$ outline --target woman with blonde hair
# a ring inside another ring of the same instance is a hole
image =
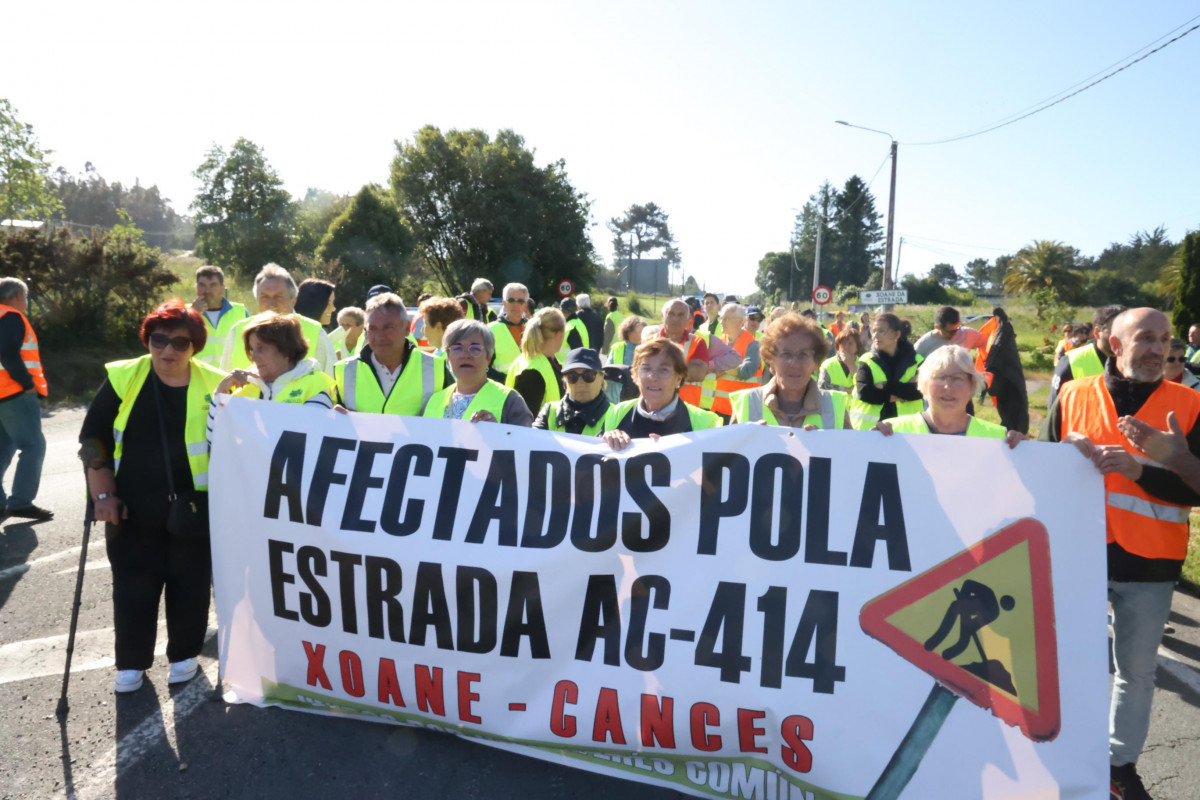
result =
[[[984,376],[976,370],[968,351],[959,345],[944,345],[933,352],[921,364],[917,371],[917,387],[928,402],[928,409],[878,422],[874,428],[887,436],[897,433],[926,433],[988,438],[1005,438],[1010,448],[1027,438],[1021,431],[1007,431],[1003,426],[977,418],[967,412],[967,406],[973,396],[978,395],[986,384]]]
[[[562,396],[562,379],[561,368],[557,356],[562,346],[567,323],[563,314],[556,308],[543,308],[536,312],[526,324],[521,346],[521,353],[512,364],[508,372],[505,385],[516,390],[525,401],[531,412],[536,413],[544,404],[558,402]]]

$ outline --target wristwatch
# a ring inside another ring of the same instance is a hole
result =
[[[96,496],[95,501],[101,501],[107,499],[112,496],[111,494],[106,492],[102,492]]]

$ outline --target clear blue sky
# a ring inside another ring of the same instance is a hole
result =
[[[911,144],[966,132],[1023,109],[1105,68],[1200,13],[1200,2],[1022,2],[999,4],[948,2],[421,2],[217,2],[203,4],[58,2],[26,3],[5,8],[0,55],[0,96],[11,100],[58,164],[76,173],[90,160],[107,179],[158,185],[183,212],[197,189],[191,173],[210,145],[247,137],[259,144],[294,195],[311,186],[346,194],[371,181],[386,183],[395,139],[407,139],[422,125],[516,129],[544,162],[563,158],[571,181],[594,201],[592,236],[602,261],[612,260],[606,221],[633,203],[655,201],[667,211],[688,272],[715,291],[752,291],[757,262],[767,251],[787,249],[794,213],[826,178],[838,186],[854,172],[870,180],[888,151],[887,137],[834,125],[836,118],[888,131],[900,141],[895,235],[905,238],[899,269],[921,274],[939,260],[955,264],[1014,251],[1033,239],[1059,239],[1092,255],[1138,231],[1164,224],[1175,241],[1200,224],[1200,109],[1194,90],[1200,71],[1200,30],[1066,103],[993,133],[937,147]],[[871,187],[881,213],[887,209],[886,166]]]

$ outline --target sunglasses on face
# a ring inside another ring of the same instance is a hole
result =
[[[1166,363],[1186,363],[1186,358],[1183,356],[1168,356],[1166,359]]]
[[[590,384],[596,380],[598,373],[593,370],[586,370],[584,371],[564,373],[564,377],[568,383],[575,384],[581,380],[585,383]]]
[[[523,304],[527,302],[526,298],[506,298],[505,303]]]
[[[150,334],[149,343],[152,348],[160,350],[165,348],[169,345],[175,350],[179,352],[186,352],[192,345],[192,341],[190,338],[183,336],[170,337],[164,333],[158,332]]]

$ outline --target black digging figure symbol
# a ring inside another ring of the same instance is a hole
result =
[[[1014,597],[1006,594],[997,599],[995,592],[988,586],[973,580],[965,580],[960,588],[953,590],[956,598],[949,606],[938,629],[924,644],[925,651],[934,651],[949,635],[957,621],[959,625],[959,638],[954,644],[942,651],[942,657],[948,661],[957,658],[973,643],[978,651],[981,661],[965,665],[963,668],[1012,694],[1016,694],[1010,674],[1001,662],[988,659],[977,632],[998,619],[1002,610],[1011,611],[1015,605]]]

